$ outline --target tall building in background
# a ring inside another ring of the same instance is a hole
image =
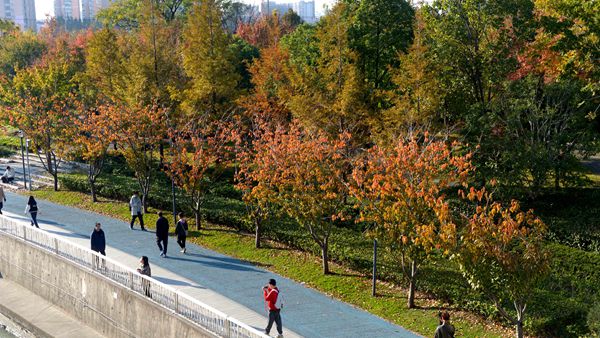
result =
[[[66,19],[81,20],[81,17],[79,0],[54,0],[54,9],[55,17],[60,18]]]
[[[10,20],[14,22],[24,30],[36,30],[35,0],[0,0],[0,18]]]
[[[107,7],[111,4],[112,0],[81,0],[81,11],[83,20],[94,20],[99,11]]]
[[[274,1],[267,0],[263,0],[259,8],[260,15],[266,15],[276,11],[282,15],[290,9],[294,10],[302,19],[304,21],[308,23],[312,23],[316,22],[315,9],[315,4],[314,0],[292,2],[290,3],[281,3]]]

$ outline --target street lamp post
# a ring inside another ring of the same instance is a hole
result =
[[[18,134],[20,138],[21,154],[22,159],[23,175],[24,188],[27,189],[28,185],[27,184],[27,174],[25,166],[24,146],[23,140],[24,136],[24,132],[21,130],[19,130]]]
[[[29,181],[29,185],[28,187],[31,192],[32,189],[32,184],[31,169],[29,159],[29,147],[30,139],[26,139],[26,152],[27,164]]]

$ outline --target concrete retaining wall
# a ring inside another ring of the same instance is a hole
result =
[[[58,256],[16,238],[0,233],[0,273],[2,277],[16,282],[37,294],[107,337],[141,337],[145,338],[156,337],[162,338],[175,337],[217,337],[190,321],[130,290]]]

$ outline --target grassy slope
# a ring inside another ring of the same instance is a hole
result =
[[[431,337],[436,325],[436,315],[440,304],[422,297],[416,302],[423,308],[412,310],[406,308],[403,290],[390,285],[378,284],[378,298],[370,297],[371,287],[369,277],[361,275],[332,263],[334,275],[322,276],[320,261],[314,256],[284,247],[275,243],[267,243],[267,249],[255,250],[253,238],[249,235],[233,232],[223,227],[212,225],[210,229],[192,233],[191,241],[219,252],[252,262],[264,268],[308,285],[322,292],[356,306],[420,334]],[[33,192],[36,197],[57,203],[72,206],[125,220],[129,219],[129,212],[126,203],[102,199],[100,203],[92,204],[88,195],[82,193],[66,191],[55,192],[42,190]],[[504,337],[510,335],[512,331],[484,321],[467,313],[453,311],[453,321],[458,333],[456,337]],[[156,213],[151,213],[146,216],[147,224],[153,224],[156,219]]]

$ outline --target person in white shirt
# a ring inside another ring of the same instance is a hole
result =
[[[131,216],[132,216],[130,224],[130,229],[133,229],[133,226],[136,218],[138,218],[140,223],[141,229],[142,231],[146,231],[145,230],[143,218],[143,207],[142,202],[139,196],[139,194],[136,190],[131,198],[129,203],[129,207],[131,212]]]
[[[1,178],[1,181],[4,183],[11,183],[14,181],[15,175],[15,171],[9,166],[8,165],[4,173]]]

